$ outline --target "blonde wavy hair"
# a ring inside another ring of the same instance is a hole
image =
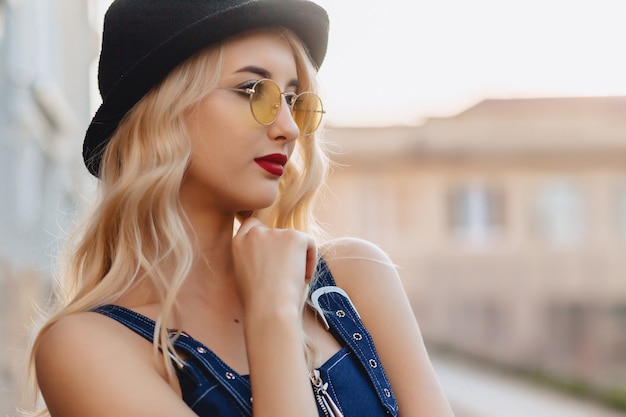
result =
[[[157,292],[161,305],[153,343],[155,355],[166,367],[170,383],[175,382],[175,373],[169,356],[176,355],[164,324],[176,314],[176,301],[178,293],[198,255],[194,245],[194,236],[190,234],[186,216],[179,201],[179,189],[190,160],[191,147],[184,121],[185,111],[196,105],[217,86],[221,76],[224,45],[210,46],[180,65],[136,104],[122,121],[107,146],[102,159],[99,186],[99,198],[94,208],[68,241],[66,262],[56,289],[56,311],[41,328],[33,343],[29,368],[34,381],[34,355],[42,335],[52,326],[66,316],[116,302],[134,286],[148,279]],[[270,227],[295,229],[319,237],[321,230],[312,212],[314,199],[326,176],[328,160],[323,144],[317,137],[298,137],[295,149],[279,185],[279,195],[273,205],[252,214]],[[302,43],[291,31],[280,28],[266,30],[274,32],[287,41],[294,53],[301,90],[317,91],[316,72]],[[308,362],[312,364],[315,349],[303,333],[303,343]],[[165,269],[166,264],[175,266],[175,270]],[[158,346],[168,346],[162,352]]]

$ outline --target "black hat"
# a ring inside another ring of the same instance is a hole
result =
[[[314,64],[319,68],[323,61],[326,53],[329,23],[325,10],[318,5],[306,0],[115,0],[105,14],[102,47],[100,56],[98,78],[99,88],[103,101],[87,130],[83,145],[83,156],[86,167],[94,176],[98,176],[102,152],[123,117],[150,89],[161,81],[179,64],[205,47],[237,34],[257,28],[280,26],[290,29],[303,41]]]

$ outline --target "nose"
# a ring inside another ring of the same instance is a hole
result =
[[[273,140],[283,140],[292,141],[297,139],[300,135],[299,129],[291,113],[291,109],[287,103],[285,97],[283,96],[278,116],[274,122],[268,127],[268,133]]]

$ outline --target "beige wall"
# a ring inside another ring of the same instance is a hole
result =
[[[619,148],[612,137],[610,150],[602,139],[602,125],[598,125],[585,153],[559,145],[549,152],[545,150],[553,130],[534,140],[542,146],[518,144],[502,149],[495,154],[486,147],[468,147],[461,153],[450,143],[445,151],[424,141],[424,127],[364,129],[337,128],[328,130],[327,139],[343,149],[333,157],[341,167],[334,170],[329,179],[332,192],[320,214],[333,236],[352,235],[372,240],[387,251],[398,265],[425,337],[431,343],[453,348],[509,365],[548,371],[563,377],[581,379],[602,385],[626,382],[626,255],[626,225],[624,221],[626,190],[626,129]],[[494,230],[484,235],[474,230],[474,240],[461,236],[451,219],[452,197],[457,190],[475,186],[496,190],[497,199]],[[446,129],[450,137],[456,121],[452,117]],[[437,135],[430,132],[429,143],[437,143]],[[560,127],[564,135],[568,135],[568,125]],[[541,121],[534,134],[542,134]],[[483,138],[486,144],[496,139],[487,137]],[[527,120],[530,130],[535,120]]]
[[[33,329],[38,317],[38,308],[42,307],[50,294],[48,280],[44,280],[35,269],[24,267],[18,267],[6,259],[0,257],[0,382],[0,415],[15,415],[15,405],[21,404],[26,392],[24,387],[28,354],[28,347],[31,341]]]

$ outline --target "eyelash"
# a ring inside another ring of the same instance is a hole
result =
[[[246,90],[252,89],[259,80],[250,80],[240,84],[235,88],[242,96],[249,97],[249,95]],[[292,106],[296,99],[298,92],[286,92],[282,94],[284,95],[288,105]]]
[[[239,90],[243,90],[252,89],[254,86],[259,80],[251,80],[244,82],[239,85],[236,87],[235,88]],[[287,93],[292,93],[297,95],[299,93],[296,91],[292,91],[294,92],[284,92]]]
[[[249,80],[251,81],[247,81],[237,86],[236,89],[244,90],[253,88],[253,86],[259,81],[257,80]]]

